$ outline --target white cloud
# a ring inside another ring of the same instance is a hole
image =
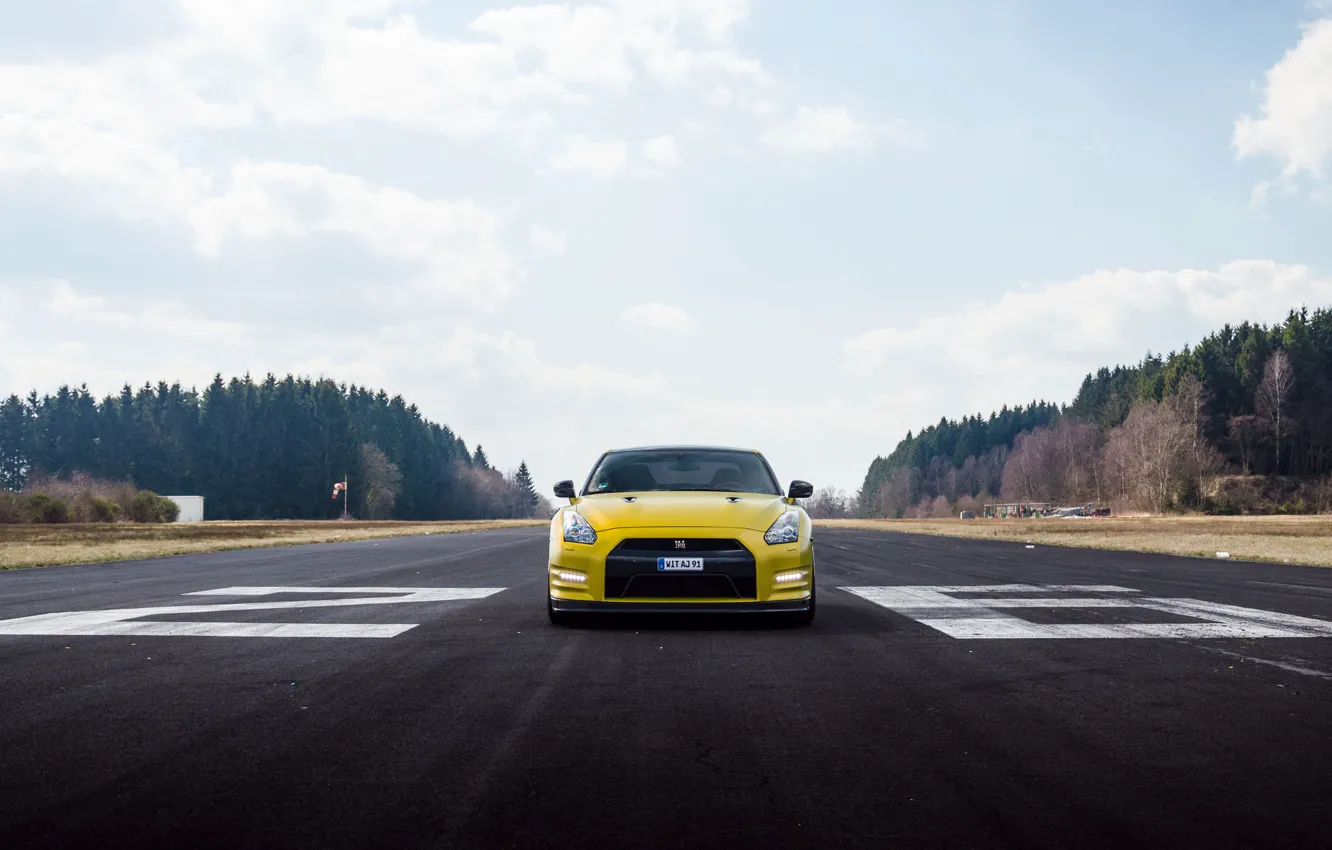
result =
[[[210,180],[201,169],[183,166],[175,157],[134,136],[114,133],[83,123],[18,114],[0,115],[0,176],[47,175],[76,184],[88,190],[84,195],[89,206],[129,220],[167,221],[178,217],[208,191]]]
[[[769,129],[760,136],[760,141],[767,146],[786,152],[799,153],[873,149],[875,142],[874,133],[870,126],[854,117],[847,108],[838,106],[800,107],[792,118]]]
[[[1262,260],[1230,262],[1213,270],[1147,271],[1099,271],[1066,281],[1014,289],[989,302],[972,306],[961,302],[915,319],[864,333],[843,342],[843,378],[857,383],[859,395],[847,395],[846,416],[856,427],[826,416],[845,444],[858,446],[861,456],[886,453],[900,436],[946,416],[954,418],[1041,399],[1057,402],[1071,402],[1086,375],[1102,367],[1138,363],[1149,350],[1161,354],[1195,343],[1227,322],[1280,322],[1292,307],[1332,302],[1332,275],[1316,273],[1307,267]],[[838,474],[839,484],[857,485],[857,472],[848,462]],[[857,429],[868,421],[880,426],[879,436],[865,435]]]
[[[611,0],[611,5],[650,20],[674,22],[683,18],[696,20],[703,25],[712,39],[720,41],[726,39],[732,27],[748,18],[751,8],[750,0]]]
[[[116,55],[102,61],[83,65],[64,62],[29,64],[0,64],[0,115],[26,115],[35,120],[52,120],[120,133],[142,139],[159,139],[182,126],[216,130],[250,125],[256,119],[251,99],[214,100],[204,96],[199,90],[209,88],[199,76],[186,72],[184,57],[165,51]]]
[[[223,292],[211,291],[165,301],[150,296],[98,295],[61,279],[0,283],[0,326],[12,316],[24,317],[6,330],[6,355],[0,358],[0,387],[49,389],[86,382],[95,394],[115,393],[123,383],[139,386],[146,380],[176,381],[202,388],[214,374],[262,376],[268,372],[328,376],[405,393],[432,418],[456,426],[459,420],[474,422],[472,429],[459,429],[470,441],[483,438],[488,446],[498,434],[526,418],[506,413],[494,420],[494,429],[476,427],[512,399],[520,408],[539,396],[555,406],[570,405],[571,416],[587,397],[641,398],[659,395],[665,387],[660,376],[636,374],[586,359],[551,358],[537,341],[514,332],[481,330],[474,323],[426,311],[399,314],[389,323],[370,318],[333,330],[281,321],[264,326],[247,303],[231,304]],[[526,431],[517,441],[523,450],[532,450],[534,436]],[[488,399],[482,404],[457,404],[457,397]],[[244,321],[218,314],[229,310]]]
[[[1271,156],[1283,164],[1283,175],[1292,176],[1305,172],[1320,178],[1332,153],[1332,18],[1325,18],[1307,26],[1300,40],[1267,74],[1261,117],[1243,116],[1234,127],[1234,143],[1240,157]]]
[[[532,245],[554,256],[561,256],[567,251],[567,233],[557,231],[542,225],[535,225],[530,230],[529,237]]]
[[[276,162],[239,162],[230,168],[226,190],[218,192],[215,178],[134,136],[110,132],[82,123],[17,115],[0,116],[0,176],[21,179],[41,175],[66,181],[87,190],[79,194],[88,206],[126,220],[189,224],[195,236],[195,248],[215,257],[226,242],[240,238],[298,238],[320,233],[341,233],[358,238],[370,250],[382,256],[415,264],[421,271],[418,281],[427,291],[466,295],[482,302],[509,294],[516,272],[500,243],[498,218],[470,200],[428,200],[399,189],[371,186],[357,176],[336,173],[318,166]]]
[[[670,168],[677,168],[681,166],[682,160],[678,144],[671,135],[663,135],[648,140],[643,145],[643,155],[649,161],[659,166]]]
[[[677,333],[689,333],[696,329],[696,323],[685,311],[675,306],[658,302],[651,302],[628,307],[621,314],[622,320],[640,327]]]
[[[676,87],[695,87],[714,77],[730,78],[754,84],[766,84],[767,78],[758,60],[741,55],[727,39],[731,28],[748,15],[748,3],[711,0],[615,0],[608,5],[526,5],[485,12],[471,24],[472,31],[489,36],[519,59],[537,57],[543,75],[564,85],[577,85],[623,92],[636,82],[639,67],[659,82]],[[701,26],[705,34],[705,43],[686,46],[680,36],[693,25]]]
[[[626,166],[629,156],[629,144],[622,140],[598,141],[579,134],[565,138],[562,150],[550,158],[546,166],[552,172],[584,174],[600,178],[609,178],[620,174]]]
[[[244,342],[246,328],[238,323],[191,315],[180,301],[158,301],[132,310],[118,309],[110,304],[107,298],[78,291],[67,280],[42,281],[35,287],[38,292],[49,290],[49,297],[39,303],[39,308],[62,322],[75,321],[133,335],[146,334],[195,342]]]
[[[1145,271],[1098,271],[1073,280],[1010,291],[992,303],[926,317],[909,327],[885,327],[844,341],[843,351],[848,369],[862,375],[891,375],[902,371],[894,367],[907,363],[911,381],[935,381],[957,390],[959,400],[976,399],[974,405],[1010,403],[1059,387],[1058,399],[1069,398],[1086,372],[1105,365],[1138,362],[1148,350],[1189,343],[1226,323],[1281,321],[1290,308],[1305,304],[1312,306],[1332,301],[1332,276],[1320,276],[1305,266],[1262,260],[1230,262],[1215,270]]]
[[[497,334],[475,334],[471,341],[478,347],[499,354],[499,372],[506,377],[526,383],[530,389],[542,394],[575,394],[594,397],[605,393],[625,397],[639,397],[659,393],[664,385],[660,378],[635,375],[585,361],[576,363],[550,362],[540,356],[536,342],[512,332],[505,331]]]
[[[232,168],[227,192],[202,200],[186,216],[195,231],[197,248],[204,254],[216,254],[229,239],[296,238],[320,233],[351,234],[381,256],[409,261],[419,268],[418,288],[425,293],[463,295],[488,304],[509,293],[516,269],[501,247],[498,218],[471,201],[427,200],[400,189],[370,186],[361,178],[310,165],[241,162]]]
[[[146,380],[181,378],[205,383],[215,366],[239,362],[257,347],[258,339],[246,325],[208,315],[210,309],[182,298],[146,301],[102,296],[83,291],[63,279],[0,283],[0,304],[7,314],[24,317],[6,331],[7,354],[0,358],[0,386],[50,389],[61,384],[79,385],[86,382],[96,393],[112,393],[125,383],[140,385]],[[207,357],[201,357],[201,346],[207,350]]]
[[[744,92],[771,84],[758,62],[737,52],[728,35],[750,12],[746,0],[636,0],[632,2],[521,5],[486,12],[473,20],[464,39],[426,33],[411,15],[417,0],[244,0],[222,4],[207,0],[174,0],[180,12],[176,33],[136,52],[78,63],[53,60],[0,65],[0,168],[49,171],[131,195],[129,201],[101,196],[103,205],[155,208],[149,193],[178,193],[182,187],[160,186],[173,180],[207,181],[208,175],[192,166],[176,168],[176,138],[184,131],[369,121],[457,136],[504,132],[516,142],[561,121],[560,107],[585,104],[594,96],[623,93],[644,73],[663,85],[702,92],[721,81]],[[108,182],[108,163],[117,173]]]
[[[239,163],[196,159],[200,137],[213,132],[369,123],[465,137],[499,133],[522,151],[545,149],[539,139],[583,114],[592,100],[625,94],[643,79],[702,100],[722,90],[733,107],[759,116],[776,110],[775,85],[758,60],[743,53],[733,42],[734,29],[750,15],[750,0],[608,0],[604,3],[524,4],[483,12],[459,35],[435,35],[412,15],[418,0],[241,0],[223,5],[209,0],[176,0],[175,29],[135,51],[80,61],[50,59],[0,65],[0,179],[17,175],[60,179],[77,188],[87,207],[133,221],[192,222],[200,248],[218,250],[228,236],[258,233],[296,237],[332,230],[358,236],[378,252],[426,263],[435,288],[453,289],[457,278],[427,256],[443,253],[406,244],[432,229],[416,224],[407,238],[329,210],[317,221],[305,221],[280,198],[260,198],[260,192],[291,188],[292,178],[272,174],[237,188]],[[612,177],[631,170],[628,142],[594,139],[564,127],[563,147],[545,165],[552,171]],[[862,130],[852,126],[775,130],[774,144],[798,147],[860,146]],[[681,163],[679,145],[668,135],[644,142],[637,174],[656,177]],[[379,220],[394,218],[384,205],[431,206],[376,190]],[[807,121],[837,123],[835,110],[797,113]],[[260,215],[254,223],[237,217],[244,204]]]

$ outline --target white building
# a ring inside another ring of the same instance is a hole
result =
[[[177,504],[180,510],[177,522],[202,522],[204,518],[204,496],[165,496]]]

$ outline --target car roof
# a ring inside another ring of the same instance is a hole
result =
[[[733,451],[760,454],[756,449],[726,446],[673,444],[674,445],[664,445],[644,446],[620,448],[607,450],[607,453],[615,453],[637,451],[656,451],[663,450],[672,451],[676,450],[693,451]]]

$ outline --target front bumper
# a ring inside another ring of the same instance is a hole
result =
[[[797,543],[770,545],[764,541],[762,532],[731,528],[673,528],[653,527],[600,530],[595,544],[587,545],[564,542],[558,528],[553,528],[549,550],[549,594],[555,611],[574,611],[574,605],[588,606],[576,610],[636,612],[641,611],[804,611],[809,607],[814,580],[814,559],[812,542],[807,531]],[[606,558],[625,540],[682,539],[736,540],[752,555],[754,567],[752,583],[740,597],[697,598],[625,596],[608,592]],[[799,580],[775,581],[778,574],[789,580],[793,571],[801,573]]]
[[[808,611],[810,606],[810,598],[792,600],[761,602],[732,601],[724,602],[702,602],[692,599],[668,602],[656,602],[637,600],[609,601],[584,601],[559,598],[551,596],[551,609],[558,613],[607,613],[633,615],[659,613],[682,614],[700,613],[715,614],[785,613],[800,613]]]

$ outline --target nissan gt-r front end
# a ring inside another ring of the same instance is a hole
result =
[[[732,449],[667,447],[606,452],[597,464],[580,494],[576,494],[570,481],[556,486],[556,494],[570,500],[552,519],[549,552],[549,612],[553,622],[564,622],[573,614],[600,612],[625,613],[668,612],[775,612],[804,623],[813,621],[815,602],[814,556],[810,518],[795,500],[810,496],[811,486],[798,480],[784,496],[765,459],[756,452]]]

